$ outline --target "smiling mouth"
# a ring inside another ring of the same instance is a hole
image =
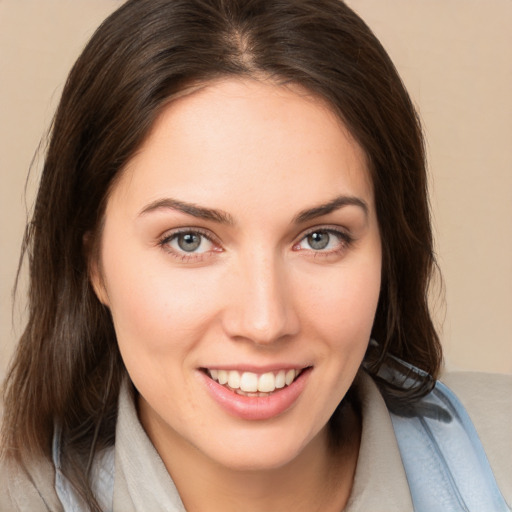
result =
[[[268,372],[261,374],[250,372],[240,372],[236,370],[210,369],[206,368],[203,370],[210,378],[224,387],[235,393],[243,396],[254,397],[268,396],[278,390],[285,388],[293,383],[301,374],[301,373],[308,368],[284,369],[272,372]]]

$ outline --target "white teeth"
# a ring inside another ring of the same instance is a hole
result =
[[[227,370],[217,370],[213,369],[208,371],[211,378],[217,381],[222,385],[226,384],[234,390],[240,391],[240,394],[248,394],[248,396],[261,396],[266,393],[271,393],[277,389],[281,389],[290,384],[295,380],[300,371],[295,369],[285,370],[280,370],[276,372],[269,372],[259,375],[252,372],[245,372],[241,373],[235,370],[225,371]]]
[[[241,379],[240,374],[238,371],[229,371],[228,376],[228,384],[231,388],[236,389],[240,388],[240,383]]]
[[[240,384],[239,388],[245,392],[255,392],[259,390],[258,381],[258,377],[256,374],[249,372],[244,372],[240,379]]]
[[[286,383],[285,378],[286,371],[282,370],[278,372],[275,379],[275,387],[278,389],[280,389],[284,387]]]
[[[293,381],[294,380],[296,375],[296,371],[292,369],[286,372],[285,381],[286,385],[290,385]]]
[[[269,372],[264,374],[263,374],[259,377],[258,384],[258,390],[261,392],[272,392],[276,389],[275,382],[275,377],[273,373]]]

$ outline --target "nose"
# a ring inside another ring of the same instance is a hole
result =
[[[299,330],[299,318],[295,305],[289,278],[283,263],[278,257],[263,257],[253,253],[253,257],[241,263],[238,268],[233,270],[228,305],[224,312],[223,321],[225,331],[231,338],[249,340],[258,345],[268,345],[280,340],[296,335]]]

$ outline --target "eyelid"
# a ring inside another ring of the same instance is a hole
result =
[[[295,248],[310,235],[316,232],[324,232],[335,235],[341,239],[342,247],[329,250],[301,249],[300,250],[314,253],[316,255],[325,255],[325,256],[337,253],[347,249],[354,241],[354,238],[348,230],[339,226],[329,225],[319,225],[309,228],[300,234],[293,246]]]
[[[208,229],[192,226],[186,226],[165,231],[158,239],[158,245],[162,247],[167,253],[182,261],[200,261],[216,252],[221,252],[224,250],[217,236]],[[349,230],[338,225],[317,225],[309,228],[302,232],[296,239],[292,246],[293,250],[311,234],[317,232],[326,232],[340,238],[340,247],[328,250],[300,249],[300,251],[326,256],[337,254],[346,250],[355,241],[354,237]],[[169,246],[169,242],[180,234],[185,234],[187,233],[194,233],[202,236],[215,245],[217,249],[197,253],[195,252],[178,251]]]
[[[351,235],[349,230],[340,226],[334,225],[317,225],[303,231],[297,238],[297,242],[301,241],[306,237],[313,233],[320,231],[336,234],[346,239],[353,239],[353,236]]]
[[[217,236],[209,230],[204,228],[193,226],[182,226],[182,227],[166,230],[163,234],[158,237],[159,242],[170,239],[180,234],[192,233],[196,233],[201,235],[217,245],[221,245],[219,240]]]
[[[186,251],[180,252],[169,246],[169,242],[179,235],[182,234],[192,233],[200,235],[222,250],[220,242],[216,236],[210,231],[202,228],[190,226],[172,229],[165,231],[158,239],[157,244],[169,254],[183,261],[193,260],[198,261],[207,256],[213,252],[221,252],[219,251],[207,251],[198,253],[194,252],[187,253]]]

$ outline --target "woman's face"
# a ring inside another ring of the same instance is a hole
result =
[[[277,468],[292,461],[326,433],[326,423],[352,383],[367,347],[380,290],[381,248],[373,194],[363,151],[328,107],[301,89],[233,79],[220,81],[174,101],[163,111],[146,142],[128,165],[109,197],[102,237],[100,262],[92,277],[98,297],[110,308],[123,360],[140,397],[138,405],[141,421],[160,454],[171,453],[202,458],[235,469]]]

